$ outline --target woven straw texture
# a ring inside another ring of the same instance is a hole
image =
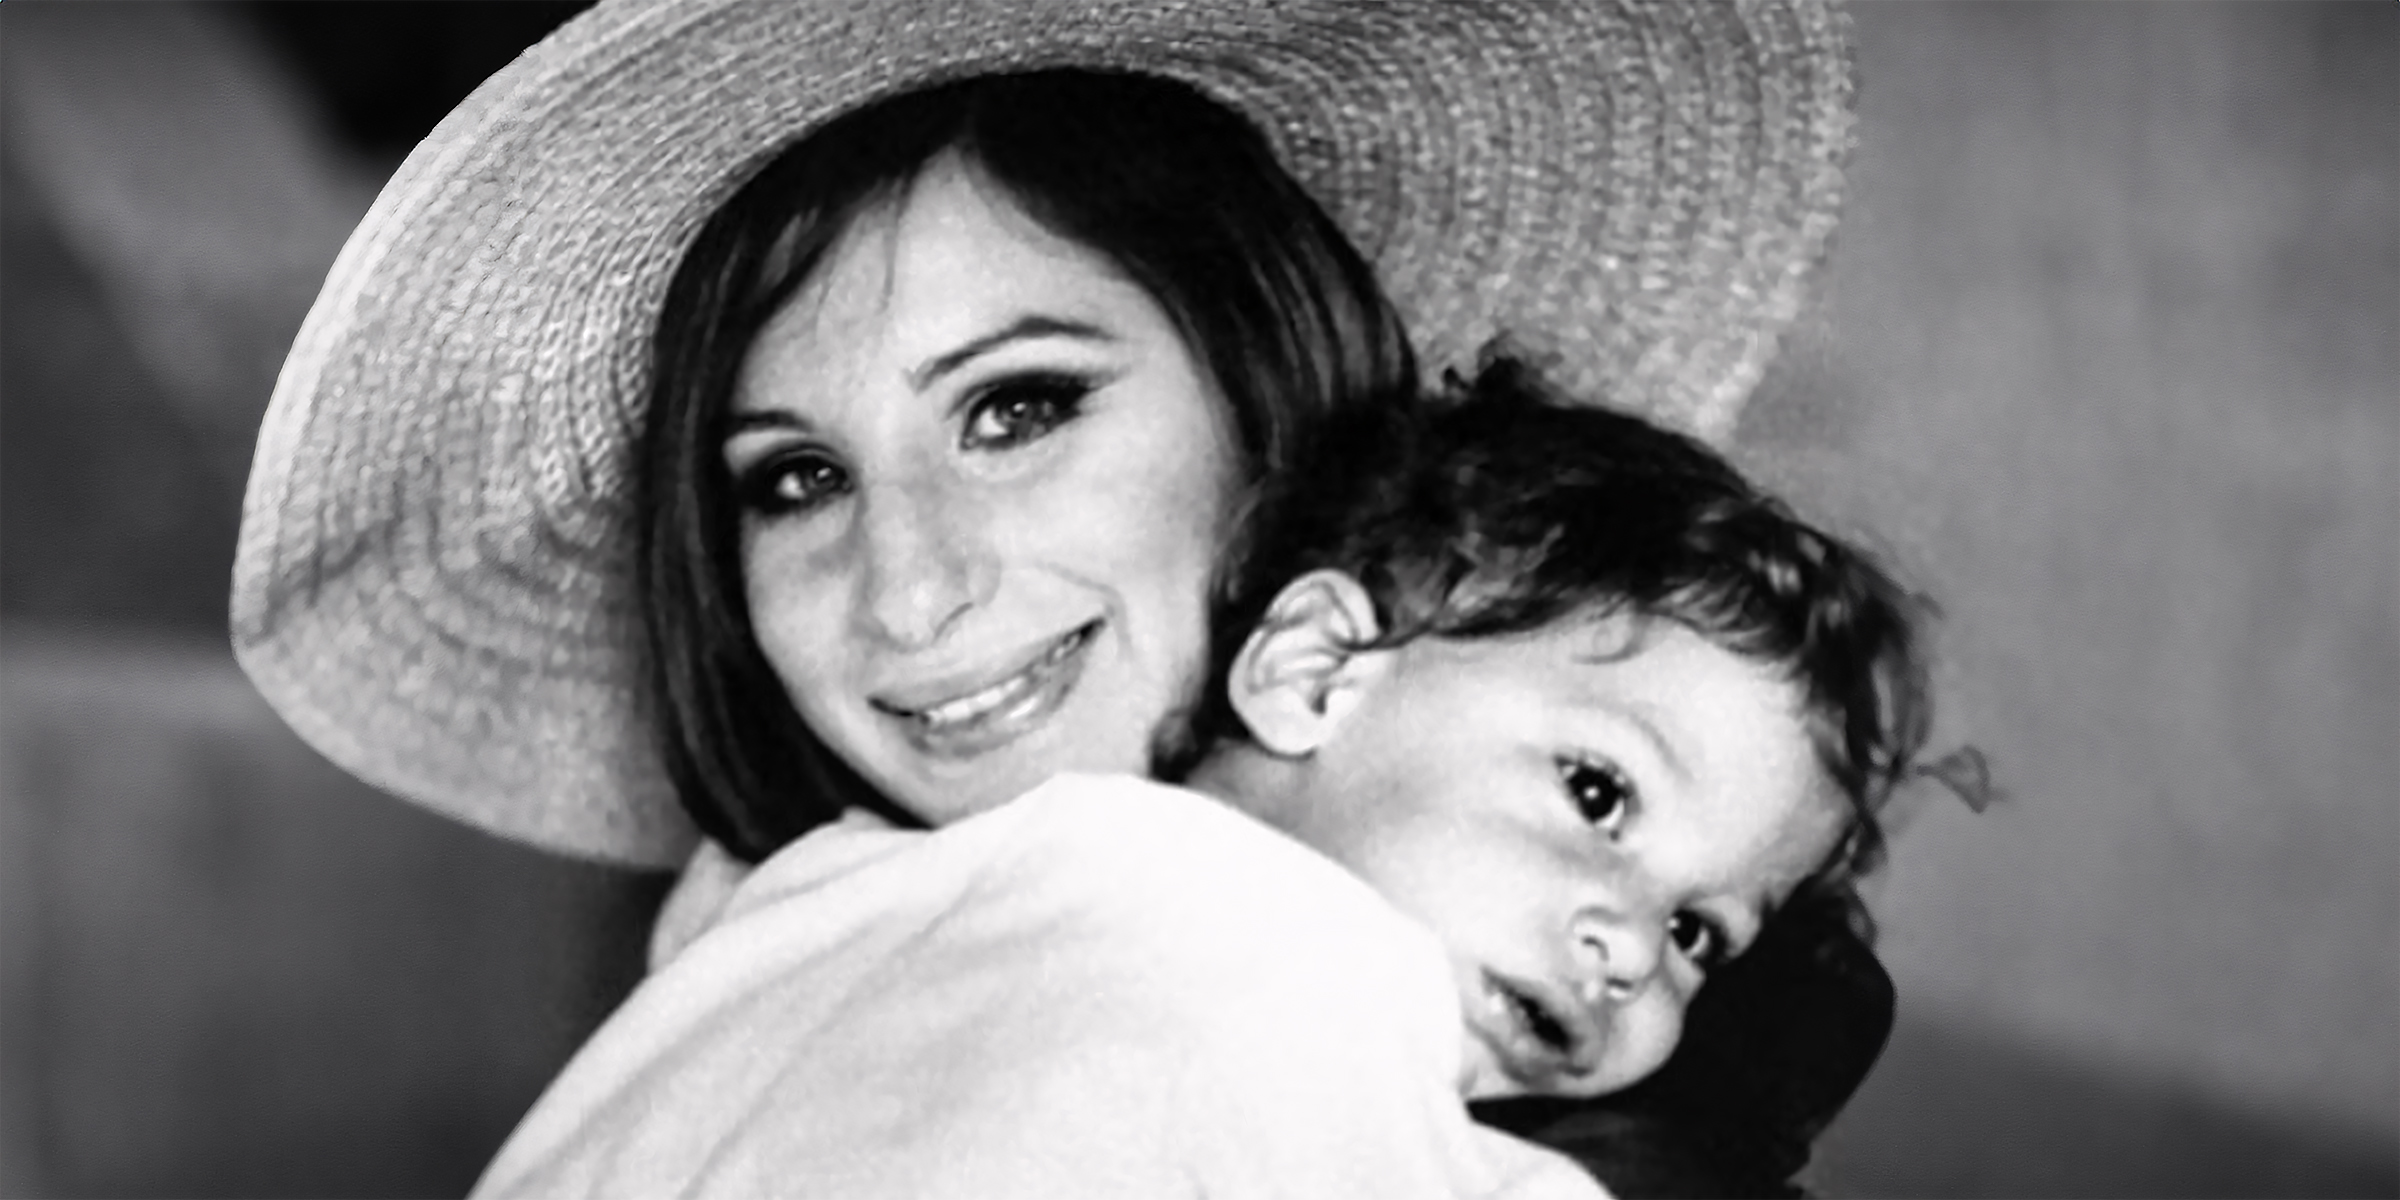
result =
[[[1842,14],[1815,0],[1665,5],[1534,0],[1086,0],[1028,5],[1016,0],[634,0],[591,9],[489,80],[407,158],[340,255],[280,377],[258,444],[235,569],[231,624],[238,657],[271,703],[321,753],[372,784],[495,832],[571,853],[638,863],[675,862],[693,839],[649,742],[627,499],[646,376],[647,338],[679,254],[708,212],[779,147],[869,100],[960,75],[1067,64],[1177,76],[1249,116],[1378,269],[1432,370],[1465,363],[1496,332],[1549,359],[1567,386],[1606,393],[1709,437],[1724,433],[1795,310],[1835,222],[1849,132],[1851,79]]]

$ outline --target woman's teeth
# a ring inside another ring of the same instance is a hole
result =
[[[916,721],[928,731],[938,732],[969,723],[1030,697],[1041,688],[1049,671],[1075,652],[1087,641],[1096,627],[1097,622],[1078,628],[1061,638],[1040,657],[1018,672],[986,688],[913,714]]]

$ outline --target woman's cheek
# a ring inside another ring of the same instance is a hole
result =
[[[830,706],[823,702],[844,675],[840,643],[848,626],[833,599],[838,593],[837,567],[800,542],[794,531],[771,521],[753,521],[742,537],[743,573],[753,635],[798,712],[815,727]]]

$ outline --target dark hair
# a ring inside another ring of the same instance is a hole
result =
[[[1466,639],[1528,632],[1580,614],[1618,612],[1683,624],[1734,653],[1773,668],[1796,684],[1820,761],[1853,809],[1847,832],[1817,875],[1836,883],[1868,870],[1882,852],[1878,813],[1891,792],[1915,772],[1930,724],[1930,696],[1916,629],[1929,607],[1858,549],[1804,521],[1750,484],[1719,454],[1688,437],[1606,407],[1575,404],[1549,390],[1532,368],[1503,354],[1489,354],[1480,373],[1415,411],[1397,404],[1363,411],[1345,423],[1313,470],[1295,473],[1264,502],[1227,603],[1216,612],[1215,679],[1283,584],[1313,569],[1334,568],[1358,578],[1375,605],[1380,631],[1370,645],[1387,648],[1426,636]],[[1215,688],[1195,715],[1189,757],[1242,728]]]
[[[680,263],[658,324],[641,465],[639,583],[666,764],[685,806],[703,830],[735,854],[754,861],[854,804],[909,821],[806,728],[755,641],[739,558],[739,520],[719,453],[724,423],[740,366],[760,328],[796,292],[862,213],[899,198],[935,159],[952,152],[1050,232],[1102,254],[1160,305],[1225,400],[1250,480],[1273,479],[1311,456],[1318,424],[1340,408],[1413,388],[1415,367],[1400,323],[1367,265],[1323,211],[1278,165],[1262,136],[1238,116],[1181,83],[1129,74],[1061,70],[972,78],[886,99],[840,117],[778,154],[712,216]]]

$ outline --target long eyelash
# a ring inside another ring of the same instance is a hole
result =
[[[960,406],[962,412],[973,413],[994,399],[1016,392],[1031,392],[1057,405],[1070,416],[1080,411],[1085,400],[1098,386],[1097,381],[1071,372],[1055,371],[1036,371],[1002,376],[971,389],[963,396]]]
[[[767,510],[775,504],[772,485],[784,460],[783,455],[768,455],[731,474],[729,490],[741,510],[754,512]]]
[[[1096,387],[1096,381],[1081,373],[1063,370],[1033,370],[1005,376],[986,386],[987,391],[1012,386],[1035,388],[1070,393],[1078,400]]]
[[[731,481],[731,491],[740,510],[754,514],[772,516],[812,506],[808,504],[796,504],[776,494],[776,483],[791,471],[802,468],[823,455],[807,448],[795,448],[767,454],[735,474]]]
[[[965,392],[960,410],[962,448],[978,449],[1012,449],[1041,440],[1083,417],[1086,398],[1097,388],[1097,381],[1066,372],[1034,372],[1006,375]],[[1035,410],[1024,415],[1024,427],[996,430],[988,435],[978,434],[978,427],[988,419],[1007,421],[995,415],[1004,407],[1019,404]]]

